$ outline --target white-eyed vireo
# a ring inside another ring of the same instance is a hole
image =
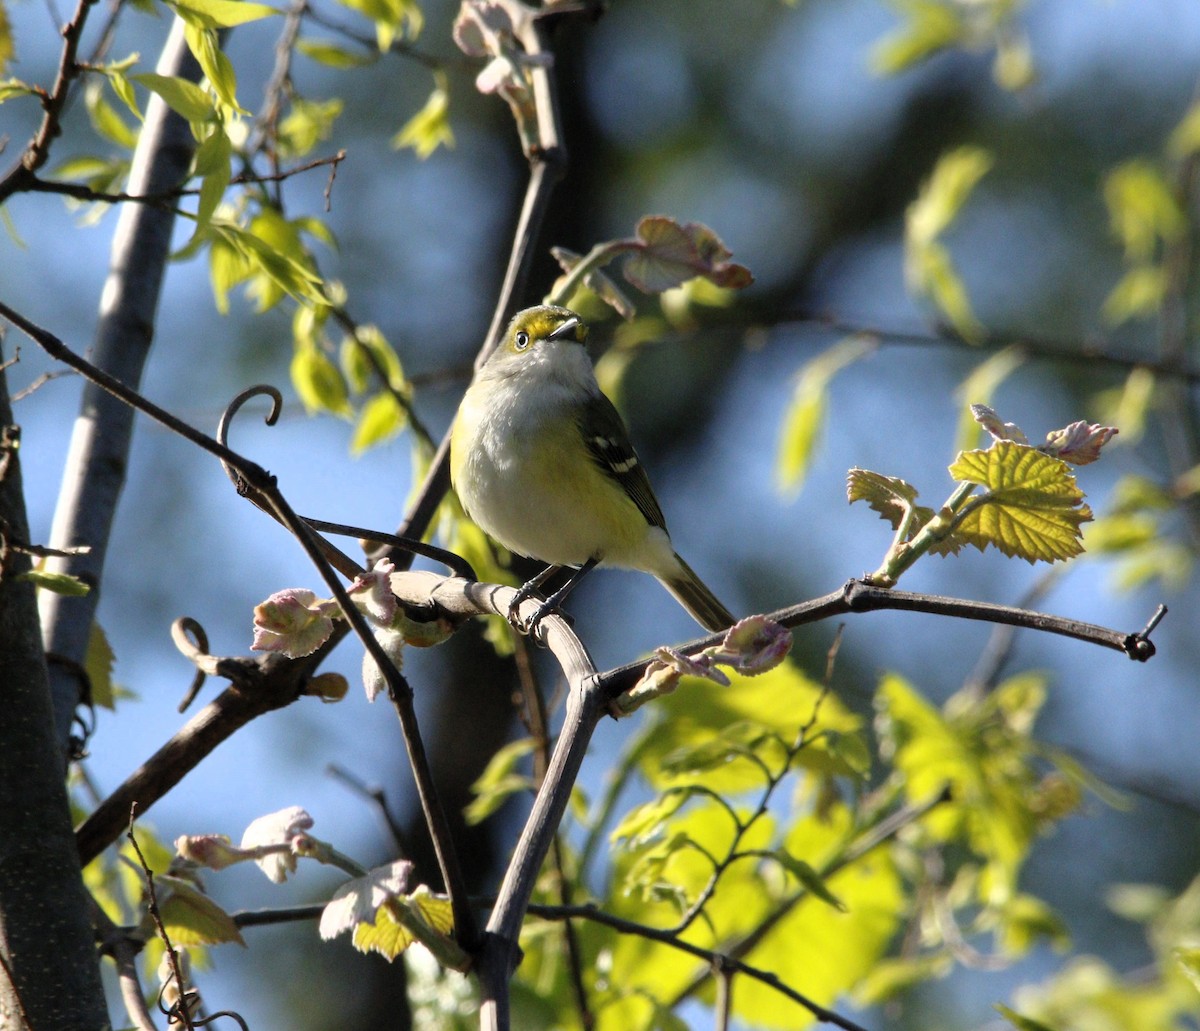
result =
[[[597,565],[631,568],[653,574],[704,628],[715,631],[732,626],[734,618],[672,547],[660,507],[618,412],[599,388],[585,347],[586,326],[577,314],[562,307],[540,306],[517,313],[496,351],[477,372],[461,403],[451,434],[451,473],[453,485],[469,517],[500,544],[512,551],[551,565],[522,588],[518,598],[527,597],[561,566],[577,567],[577,572],[537,611],[531,626],[560,602],[581,577]]]

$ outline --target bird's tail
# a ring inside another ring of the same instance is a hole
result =
[[[727,629],[735,623],[736,619],[677,553],[678,570],[670,576],[660,576],[659,580],[690,614],[706,629],[714,632]]]

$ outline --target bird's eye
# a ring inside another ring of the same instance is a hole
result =
[[[530,338],[527,332],[522,330],[517,332],[515,336],[515,346],[518,351],[523,351],[530,345]]]

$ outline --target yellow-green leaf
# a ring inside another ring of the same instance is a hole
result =
[[[994,1008],[1014,1027],[1021,1031],[1057,1031],[1046,1024],[1023,1015],[1002,1004],[997,1003]]]
[[[954,7],[938,0],[891,0],[891,6],[899,10],[906,20],[902,27],[876,44],[871,53],[871,67],[878,74],[895,74],[964,39],[967,28],[961,16]]]
[[[962,146],[946,153],[939,159],[930,176],[922,186],[917,198],[909,207],[906,214],[906,237],[909,241],[921,243],[932,241],[941,235],[953,221],[977,184],[992,166],[993,159],[989,151],[976,146]]]
[[[217,30],[190,22],[185,25],[185,38],[210,85],[220,101],[229,108],[243,114],[247,113],[236,101],[236,75],[231,62],[221,50]]]
[[[1176,160],[1185,159],[1200,150],[1200,102],[1194,102],[1188,109],[1183,118],[1173,131],[1169,140],[1167,150],[1169,155]]]
[[[14,78],[10,78],[0,81],[0,103],[19,96],[36,96],[36,90],[31,86]]]
[[[968,513],[956,527],[957,534],[982,551],[991,543],[1006,555],[1023,558],[1030,562],[1064,560],[1082,552],[1080,525],[1092,518],[1068,464],[1028,446],[1000,440],[987,449],[965,452],[949,467],[952,478],[986,487],[986,494],[971,499],[963,510]]]
[[[341,70],[365,66],[373,63],[379,58],[375,52],[364,53],[352,52],[324,40],[303,38],[297,41],[296,48],[300,53],[323,65]]]
[[[92,703],[111,710],[115,709],[113,684],[111,676],[115,659],[114,653],[100,624],[93,619],[84,661],[84,668],[87,674],[90,687],[90,696]]]
[[[296,97],[287,116],[280,122],[278,135],[281,154],[290,157],[301,157],[311,152],[318,143],[329,138],[333,129],[333,123],[343,110],[343,102],[336,98],[321,102],[310,101],[300,97]]]
[[[974,368],[955,391],[955,398],[963,405],[956,434],[957,450],[967,450],[977,445],[980,438],[980,426],[973,414],[971,406],[976,404],[991,405],[995,391],[1025,360],[1026,352],[1017,344],[1002,349]]]
[[[39,569],[32,569],[20,574],[15,578],[19,581],[32,582],[37,588],[68,597],[80,597],[88,594],[90,590],[89,585],[77,577],[64,573],[54,573]]]
[[[808,472],[824,420],[829,383],[839,371],[874,351],[878,344],[876,337],[865,334],[857,334],[846,338],[809,362],[801,371],[784,417],[776,464],[776,478],[781,490],[798,493]]]
[[[275,9],[267,5],[246,0],[168,0],[169,6],[188,24],[210,29],[226,28],[243,24],[280,13]]]
[[[534,738],[524,738],[506,744],[493,755],[483,772],[470,788],[475,797],[464,813],[467,823],[475,826],[493,813],[514,794],[531,790],[534,786],[531,776],[518,772],[517,764],[538,746]]]
[[[199,945],[229,942],[245,943],[232,917],[215,902],[188,882],[177,878],[156,876],[156,888],[160,895],[160,913],[169,937],[176,945]]]
[[[290,367],[291,378],[298,395],[308,412],[326,411],[339,416],[348,416],[351,412],[345,382],[336,366],[320,348],[313,346],[303,346],[296,349]]]
[[[0,73],[6,71],[9,64],[12,60],[15,52],[11,22],[9,18],[6,5],[0,2]]]
[[[1105,300],[1102,309],[1103,317],[1112,325],[1118,325],[1132,318],[1148,318],[1156,315],[1166,294],[1168,282],[1165,268],[1157,264],[1136,264],[1127,271]]]
[[[408,422],[405,410],[391,391],[385,389],[379,391],[364,404],[359,413],[350,446],[352,454],[359,455],[371,447],[393,437],[401,431]]]
[[[137,130],[130,126],[106,99],[102,79],[89,82],[85,92],[85,103],[92,126],[100,136],[123,148],[132,149],[137,143]]]
[[[1105,179],[1104,194],[1114,234],[1120,239],[1129,259],[1144,262],[1152,257],[1159,242],[1177,240],[1186,228],[1186,217],[1159,167],[1146,159],[1134,159],[1118,165]]]
[[[194,83],[178,77],[163,76],[155,73],[143,73],[131,77],[136,81],[155,93],[173,110],[191,123],[200,125],[215,115],[215,106],[210,95]]]
[[[449,95],[444,75],[438,73],[437,83],[423,106],[401,129],[392,139],[392,146],[397,149],[411,147],[420,159],[426,159],[441,146],[452,148],[455,142],[453,132],[448,119]]]

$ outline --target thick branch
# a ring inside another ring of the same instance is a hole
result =
[[[74,712],[80,702],[79,681],[70,668],[84,660],[98,600],[104,562],[118,498],[123,488],[133,426],[133,413],[129,407],[93,384],[86,385],[72,436],[49,542],[56,548],[89,545],[89,553],[50,561],[48,569],[80,577],[93,588],[87,596],[72,598],[46,593],[41,598],[41,617],[47,654],[64,658],[65,664],[51,665],[51,684],[60,752],[65,754]],[[111,269],[103,291],[94,352],[94,364],[124,384],[138,384],[149,352],[174,220],[174,212],[146,206],[128,206],[121,211],[114,236]],[[186,178],[195,143],[187,123],[156,97],[150,102],[135,152],[130,181],[131,193],[155,193],[176,188]],[[158,66],[158,73],[198,80],[201,73],[184,40],[182,21],[176,21]]]

